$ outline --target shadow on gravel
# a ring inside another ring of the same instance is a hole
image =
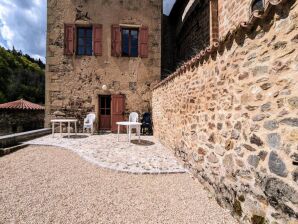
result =
[[[76,139],[80,139],[87,138],[90,136],[86,135],[70,135],[70,137],[66,136],[62,137],[64,138],[68,139],[66,138]]]
[[[153,142],[145,140],[141,140],[140,142],[137,140],[131,140],[131,144],[132,143],[136,145],[149,146],[156,144]]]

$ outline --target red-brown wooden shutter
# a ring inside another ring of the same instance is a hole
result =
[[[102,56],[102,25],[100,24],[94,24],[93,27],[93,51],[95,56]]]
[[[148,56],[148,36],[149,36],[148,32],[148,28],[147,26],[143,26],[140,28],[139,41],[139,56],[143,58],[147,58]]]
[[[112,42],[111,49],[112,47],[111,51],[111,55],[114,56],[118,57],[121,56],[121,35],[120,26],[118,25],[112,25],[111,32],[112,32],[111,37]]]
[[[75,46],[75,25],[73,24],[65,24],[64,27],[64,54],[67,55],[73,55],[75,51],[74,52]]]

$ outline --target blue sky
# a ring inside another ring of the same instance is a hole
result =
[[[24,53],[26,53],[35,58],[39,58],[45,61],[46,41],[46,4],[47,0],[0,0],[0,45],[8,49],[12,49],[13,45],[17,50],[20,50]],[[170,11],[175,1],[176,0],[164,0],[164,13],[168,15]]]

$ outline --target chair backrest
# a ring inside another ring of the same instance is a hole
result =
[[[93,123],[94,123],[94,122],[96,118],[96,117],[95,113],[89,113],[87,116],[88,122]]]
[[[134,112],[131,112],[129,116],[129,122],[138,122],[138,113]]]
[[[146,112],[143,114],[142,123],[147,123],[151,124],[151,114],[147,112]]]

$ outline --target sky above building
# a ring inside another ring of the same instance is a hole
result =
[[[23,52],[35,58],[39,58],[45,62],[46,42],[46,8],[47,0],[0,0],[0,45],[8,49],[14,48]],[[164,0],[164,14],[169,14],[172,7],[176,0]]]

